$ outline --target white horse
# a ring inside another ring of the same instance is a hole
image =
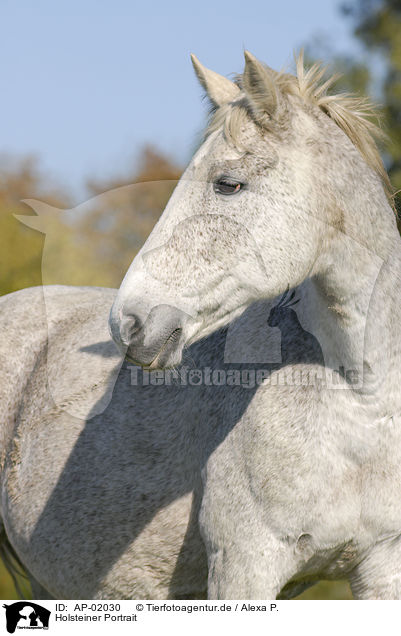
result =
[[[290,597],[317,580],[349,578],[356,598],[401,598],[401,431],[400,352],[401,308],[400,244],[386,176],[373,138],[376,132],[361,99],[329,95],[318,66],[305,73],[299,58],[297,77],[272,71],[246,52],[244,73],[233,82],[205,68],[193,57],[196,72],[214,107],[205,139],[189,165],[154,230],[129,269],[116,296],[113,290],[54,287],[21,291],[1,299],[1,420],[2,516],[8,542],[30,575],[35,595],[68,598],[202,598],[263,598]],[[126,357],[109,403],[99,409],[92,398],[106,392],[118,359],[105,329],[108,309],[113,302],[109,323],[113,338]],[[84,416],[70,414],[76,402]],[[54,380],[60,385],[55,399]]]

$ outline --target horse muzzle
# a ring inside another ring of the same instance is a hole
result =
[[[117,314],[113,307],[109,323],[112,337],[118,346],[125,351],[125,358],[134,364],[153,370],[175,366],[181,362],[183,348],[185,343],[184,332],[184,327],[188,317],[183,311],[169,305],[161,304],[152,308],[144,320],[139,311],[125,311],[123,307]]]

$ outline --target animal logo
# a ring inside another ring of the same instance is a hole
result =
[[[33,629],[48,629],[49,621],[51,612],[47,609],[33,602],[20,601],[20,602],[9,604],[2,604],[6,611],[6,627],[8,632],[13,634],[17,628],[24,629],[28,628]]]
[[[314,335],[303,328],[293,307],[301,301],[295,298],[296,292],[294,289],[291,293],[288,288],[278,302],[271,310],[267,322],[268,326],[280,329],[281,333],[281,351],[282,365],[305,363],[316,364],[324,366],[324,359],[323,352],[318,340]]]

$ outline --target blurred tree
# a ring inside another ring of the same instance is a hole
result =
[[[82,240],[88,242],[95,251],[99,262],[107,263],[108,284],[118,287],[131,261],[146,239],[162,212],[182,172],[180,167],[151,146],[145,146],[141,151],[137,167],[132,174],[124,178],[120,177],[103,182],[88,181],[88,190],[95,198],[87,204],[87,210],[78,224]]]
[[[26,227],[14,218],[13,214],[30,214],[29,210],[22,200],[29,197],[41,198],[46,196],[47,200],[54,205],[60,204],[61,195],[55,191],[45,191],[42,177],[38,169],[38,161],[33,157],[26,157],[19,161],[3,154],[0,158],[0,295],[25,287],[41,284],[41,262],[44,236]]]
[[[145,147],[140,154],[136,169],[128,176],[98,182],[88,181],[88,189],[92,199],[72,209],[67,198],[60,190],[46,188],[35,159],[31,157],[16,161],[4,156],[0,158],[0,295],[30,286],[50,283],[82,285],[118,286],[130,263],[162,212],[181,172],[180,168],[154,148]],[[45,227],[47,234],[46,244],[44,234],[28,227],[16,219],[13,214],[33,216],[32,222],[27,216],[28,225],[40,226],[32,210],[40,214],[42,201],[56,209],[50,211]],[[37,200],[29,207],[21,201],[27,198]],[[42,268],[42,253],[44,257]]]
[[[341,72],[342,76],[336,84],[337,89],[354,92],[371,96],[374,102],[379,103],[378,115],[382,126],[388,136],[388,142],[383,150],[383,157],[395,192],[401,190],[401,0],[351,0],[340,6],[341,13],[352,21],[354,34],[361,45],[361,54],[356,56],[337,54],[320,38],[311,46],[306,47],[308,61],[320,58],[331,60],[333,67]],[[399,213],[401,213],[401,196],[395,196],[395,202]]]
[[[354,0],[356,1],[342,5],[342,12],[353,20],[355,36],[362,42],[366,50],[379,56],[380,62],[376,77],[371,73],[370,84],[378,81],[386,127],[389,135],[389,141],[386,160],[391,180],[396,190],[401,190],[401,4],[400,0]],[[401,209],[401,199],[399,196],[397,200],[399,212]]]

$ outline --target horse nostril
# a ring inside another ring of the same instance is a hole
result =
[[[124,339],[126,342],[126,344],[130,344],[133,339],[142,328],[143,324],[139,317],[134,314],[126,314],[124,317],[124,325],[123,329],[124,335]]]
[[[134,323],[128,330],[129,340],[131,340],[136,333],[141,329],[141,327],[138,323]]]

